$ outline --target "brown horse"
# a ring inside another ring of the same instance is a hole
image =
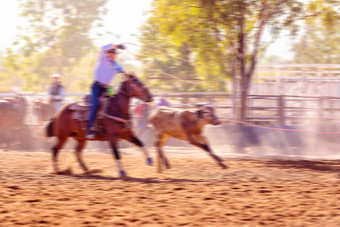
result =
[[[122,167],[120,160],[121,158],[117,145],[118,139],[124,139],[140,147],[146,156],[147,164],[152,165],[152,160],[148,152],[145,148],[143,143],[133,134],[131,127],[131,120],[129,111],[130,99],[134,97],[146,102],[152,101],[152,96],[149,91],[137,77],[131,74],[128,74],[122,83],[116,95],[110,97],[107,102],[106,106],[103,110],[102,119],[97,119],[97,125],[102,127],[103,130],[97,131],[95,140],[109,141],[114,156],[116,160],[119,174],[123,178],[126,174]],[[85,172],[89,172],[89,171],[82,158],[82,150],[86,143],[86,134],[84,126],[84,122],[79,121],[72,118],[74,111],[69,107],[73,104],[68,104],[61,109],[49,123],[46,128],[47,136],[56,136],[58,141],[56,145],[52,147],[52,158],[54,169],[56,173],[61,173],[58,168],[57,157],[59,152],[62,148],[69,137],[73,137],[77,141],[76,150],[76,157],[81,167]]]
[[[0,143],[4,143],[8,149],[13,143],[20,140],[20,133],[23,128],[26,114],[27,104],[26,99],[20,94],[15,97],[6,98],[0,99]]]

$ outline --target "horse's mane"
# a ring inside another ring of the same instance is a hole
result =
[[[122,97],[117,95],[121,94],[125,94],[127,93],[126,88],[126,84],[127,80],[125,80],[121,82],[119,88],[115,94],[109,97],[107,108],[107,110],[106,110],[108,114],[121,114],[123,113],[119,112],[119,108],[116,108],[116,105],[119,105],[121,101],[119,98],[119,97]]]
[[[132,80],[135,79],[139,80],[135,74],[134,72],[130,72],[124,75],[124,79],[119,83],[118,89],[116,93],[117,95],[122,89],[126,89],[127,88],[123,87],[128,80]],[[122,91],[125,92],[127,91]]]

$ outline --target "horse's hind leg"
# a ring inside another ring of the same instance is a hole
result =
[[[60,150],[63,146],[67,140],[68,137],[57,137],[58,140],[56,145],[51,148],[52,152],[52,157],[53,165],[55,173],[59,173],[60,171],[59,172],[58,161],[58,154]]]
[[[76,155],[78,162],[80,165],[84,172],[89,172],[89,170],[87,166],[85,164],[82,157],[82,151],[85,146],[86,142],[86,140],[77,140],[78,144],[77,142],[76,149]]]
[[[136,136],[132,135],[129,139],[129,141],[139,147],[144,154],[146,158],[146,162],[148,165],[152,165],[153,161],[148,150],[145,147],[145,146],[142,141],[137,138]]]

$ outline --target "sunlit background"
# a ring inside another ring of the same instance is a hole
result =
[[[94,77],[93,73],[99,48],[108,43],[124,43],[127,49],[121,50],[118,61],[126,70],[135,72],[157,97],[164,96],[180,108],[185,108],[195,102],[208,102],[214,104],[220,117],[224,119],[236,119],[253,124],[272,124],[288,127],[308,126],[310,131],[320,131],[319,124],[323,121],[337,122],[340,81],[339,10],[339,1],[301,0],[280,1],[268,0],[259,1],[251,0],[244,1],[194,0],[179,1],[165,0],[127,0],[123,1],[103,0],[90,1],[64,0],[53,1],[14,0],[0,3],[0,28],[2,32],[0,39],[0,90],[2,94],[18,93],[47,100],[47,90],[51,82],[51,75],[57,73],[61,75],[61,80],[66,90],[65,102],[69,102],[88,94]],[[118,76],[111,83],[117,90],[122,77]]]
[[[143,75],[148,72],[145,63],[136,58],[133,54],[138,54],[141,49],[141,45],[145,45],[145,41],[141,40],[141,36],[143,32],[147,32],[144,27],[149,17],[155,17],[155,13],[152,10],[152,0],[142,0],[138,1],[130,0],[119,2],[112,1],[97,1],[102,3],[101,10],[96,16],[100,19],[92,23],[92,27],[86,31],[86,35],[91,41],[91,51],[87,50],[87,59],[90,63],[79,62],[81,61],[73,62],[72,69],[63,70],[63,79],[69,84],[68,89],[69,92],[87,92],[91,78],[94,65],[94,55],[100,46],[109,43],[122,43],[127,42],[131,43],[127,47],[130,53],[123,53],[121,60],[127,69],[131,70]],[[0,53],[2,57],[8,56],[8,50],[17,51],[22,55],[27,46],[13,45],[13,43],[19,44],[23,40],[22,33],[29,36],[31,31],[29,29],[33,24],[29,21],[27,16],[21,15],[25,8],[22,4],[29,1],[14,0],[6,3],[0,9],[1,28],[2,34],[0,38]],[[306,31],[305,22],[301,21],[297,22],[300,26],[298,31],[294,37],[288,30],[283,30],[273,40],[268,29],[264,29],[262,40],[269,43],[266,50],[261,58],[261,62],[278,63],[294,63],[294,56],[296,53],[295,45]],[[53,69],[53,65],[46,71],[37,73],[40,75],[30,75],[32,80],[35,80],[36,84],[29,84],[24,78],[28,76],[14,69],[14,72],[8,72],[16,67],[5,64],[0,73],[4,79],[1,87],[15,86],[24,91],[44,92],[48,84],[48,74],[62,70],[60,69]],[[49,9],[49,12],[43,16],[47,22],[43,26],[50,26],[52,32],[61,31],[63,25],[61,21],[56,19],[52,29],[50,24],[53,18],[58,18],[59,9]],[[204,91],[226,91],[229,82],[223,82],[225,86],[219,87],[215,85],[209,89],[205,84],[198,88],[192,88],[192,91],[200,91],[196,89]],[[197,77],[208,79],[206,75],[202,75],[201,69],[196,69]],[[168,73],[172,71],[169,67],[164,65],[160,69]],[[79,34],[76,32],[71,36],[65,39],[76,39]],[[90,15],[80,15],[76,20],[81,20]],[[161,47],[154,46],[156,52],[163,50]],[[153,86],[158,87],[160,82],[153,81]],[[174,91],[181,91],[181,89],[188,89],[179,87],[174,88]],[[225,75],[223,80],[228,81],[231,76]],[[167,88],[162,85],[163,88],[170,92],[172,88]],[[172,64],[181,64],[180,60],[178,60]],[[18,74],[16,79],[13,79],[13,74]],[[307,1],[300,1],[306,4],[310,2]],[[13,80],[7,79],[5,78],[10,76]],[[173,42],[170,38],[166,42]],[[82,64],[86,64],[86,70]],[[55,50],[54,56],[58,55]],[[19,63],[19,58],[15,60]],[[158,76],[152,75],[152,77],[160,77]],[[81,78],[84,82],[79,82]],[[175,52],[173,56],[178,55]],[[36,67],[35,71],[39,71]]]
[[[0,226],[233,226],[340,226],[340,155],[339,151],[340,115],[340,0],[4,0],[0,0]],[[101,107],[94,125],[95,141],[85,139],[90,107],[89,96],[91,85],[94,81],[94,71],[100,47],[109,43],[124,44],[127,50],[119,50],[118,61],[126,71],[133,71],[142,83],[118,73],[111,83],[113,95],[100,99]],[[122,139],[130,139],[133,144]]]

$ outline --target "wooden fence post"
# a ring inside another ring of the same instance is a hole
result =
[[[319,97],[318,102],[319,105],[317,106],[319,107],[318,110],[318,117],[319,119],[317,120],[322,121],[324,115],[323,114],[324,97],[320,96],[322,97]]]
[[[286,125],[285,124],[285,104],[284,95],[280,95],[278,100],[279,112],[279,124],[282,126]]]

